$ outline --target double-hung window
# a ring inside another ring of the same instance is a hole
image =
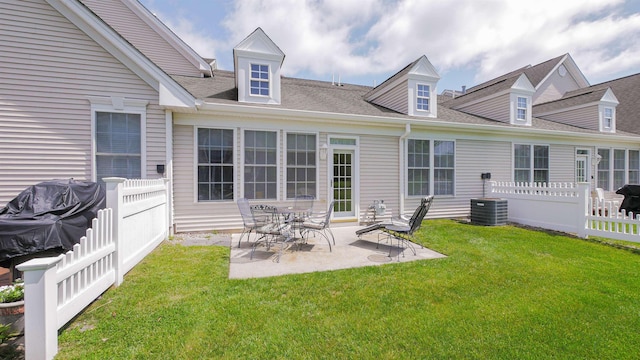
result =
[[[517,97],[517,110],[516,119],[522,121],[526,121],[527,119],[527,98],[525,97]]]
[[[198,180],[197,178],[198,194],[198,201],[204,201],[234,200],[234,163],[233,159],[234,139],[234,130],[222,129],[199,128],[197,131],[197,139],[198,143],[197,154]]]
[[[613,189],[617,189],[621,187],[625,184],[626,172],[626,150],[622,149],[613,149]]]
[[[606,129],[610,129],[612,128],[613,120],[613,108],[605,107],[603,113],[604,111],[603,118],[603,127]]]
[[[417,84],[416,105],[416,109],[422,111],[429,111],[430,91],[430,86],[423,84]]]
[[[250,81],[250,91],[251,95],[269,96],[269,66],[260,64],[251,64]]]
[[[316,190],[317,175],[316,158],[316,134],[305,134],[289,133],[287,136],[287,152],[286,159],[287,167],[286,172],[287,176],[286,183],[287,198],[291,199],[297,196],[306,195],[317,197]]]
[[[610,149],[598,149],[597,153],[600,157],[600,159],[597,168],[597,187],[602,188],[606,190],[610,190]]]
[[[454,166],[455,150],[455,146],[453,141],[437,141],[413,139],[409,139],[407,143],[407,194],[410,196],[425,196],[430,194],[439,195],[454,195],[454,184],[455,170]]]
[[[101,182],[103,177],[141,178],[142,149],[141,142],[141,115],[137,113],[123,113],[98,111],[95,113],[96,125],[96,174],[97,180]]]
[[[629,157],[628,184],[640,184],[640,151],[636,150],[629,150]]]
[[[524,182],[528,183],[533,182],[549,182],[549,147],[545,145],[514,144],[514,182]]]
[[[273,131],[262,131],[246,130],[244,133],[244,196],[249,199],[277,199],[277,132]]]

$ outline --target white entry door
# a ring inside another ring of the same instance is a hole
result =
[[[576,182],[591,182],[591,173],[589,157],[589,150],[583,149],[576,149],[576,159],[575,168]]]

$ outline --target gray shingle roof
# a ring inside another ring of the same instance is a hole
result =
[[[613,80],[568,92],[561,98],[557,100],[545,103],[539,104],[534,107],[535,112],[539,113],[556,110],[573,106],[586,104],[600,100],[608,88],[611,88],[614,94],[619,101],[619,105],[616,108],[616,126],[617,130],[638,134],[640,134],[640,73]]]
[[[500,76],[480,84],[467,89],[465,95],[457,97],[446,102],[447,106],[452,107],[459,106],[472,101],[478,99],[506,90],[512,87],[521,74],[525,74],[535,88],[567,54],[565,54],[533,66],[529,65]]]
[[[348,84],[337,86],[329,82],[282,77],[281,82],[282,95],[280,105],[273,105],[242,103],[243,106],[253,106],[265,108],[287,109],[327,113],[346,114],[414,120],[423,120],[463,124],[490,125],[505,127],[522,128],[522,126],[514,125],[454,110],[442,105],[438,107],[438,119],[425,119],[406,115],[371,103],[364,100],[365,96],[373,87]],[[235,84],[234,73],[229,71],[215,70],[213,77],[207,78],[180,76],[172,76],[175,80],[195,97],[208,103],[239,105]],[[582,133],[599,133],[596,131],[583,129],[546,120],[534,118],[532,127],[538,129]]]

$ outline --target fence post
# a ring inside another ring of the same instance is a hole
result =
[[[579,200],[578,201],[578,209],[576,217],[577,225],[576,223],[577,228],[576,231],[578,236],[582,238],[588,238],[587,231],[588,221],[587,217],[590,210],[589,207],[590,191],[590,184],[586,182],[582,182],[577,184],[578,190],[577,192]]]
[[[17,268],[24,273],[25,297],[25,354],[27,360],[38,359],[53,359],[58,350],[57,293],[56,265],[61,261],[62,257],[35,258],[17,266]]]
[[[125,179],[126,178],[112,177],[102,178],[106,185],[106,195],[107,207],[112,209],[113,229],[112,233],[114,243],[116,248],[114,255],[115,284],[116,287],[122,284],[124,276],[124,261],[122,247],[122,242],[124,238],[123,231],[123,195],[122,195]]]
[[[166,178],[165,177],[164,182],[166,198],[166,220],[167,218],[166,226],[169,228],[166,228],[167,232],[166,237],[174,235],[173,226],[173,215],[172,192],[172,188],[171,184],[170,179]]]

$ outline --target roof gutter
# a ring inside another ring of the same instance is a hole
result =
[[[411,126],[408,122],[405,126],[405,131],[399,138],[399,165],[399,187],[400,191],[399,196],[399,206],[398,213],[400,217],[404,213],[405,203],[405,170],[405,143],[406,145],[405,139],[410,135],[411,131]]]

